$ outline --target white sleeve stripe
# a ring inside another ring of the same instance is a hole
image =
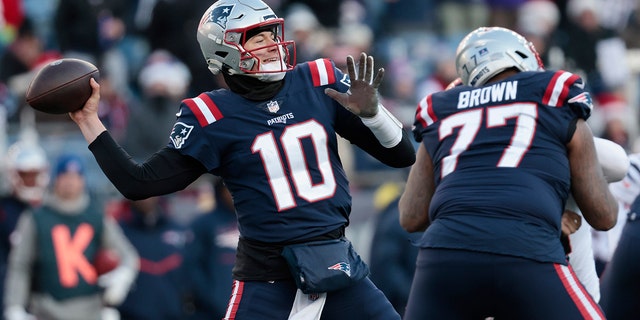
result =
[[[199,97],[195,97],[197,98],[193,98],[193,100],[198,108],[200,110],[207,121],[208,125],[216,121],[217,120],[208,107],[206,103]]]
[[[558,78],[554,86],[552,94],[549,100],[549,101],[548,105],[553,106],[558,106],[558,100],[563,91],[565,87],[565,84],[567,80],[572,74],[567,72],[563,72]]]
[[[318,74],[320,78],[320,85],[325,85],[329,84],[329,81],[327,71],[327,67],[325,64],[325,60],[323,59],[318,59],[314,61],[316,61],[317,71],[318,69]]]
[[[425,99],[421,99],[419,103],[420,107],[420,117],[426,121],[427,125],[431,125],[435,122],[429,114],[429,102],[427,98],[423,98]]]
[[[567,282],[568,287],[566,288],[570,295],[572,293],[578,301],[575,301],[577,305],[579,300],[578,308],[583,307],[584,309],[583,315],[587,318],[587,314],[591,317],[588,319],[603,319],[598,311],[594,306],[591,299],[585,295],[585,293],[578,282],[578,280],[573,274],[567,266],[562,265],[558,265],[561,272],[560,276],[564,277]]]

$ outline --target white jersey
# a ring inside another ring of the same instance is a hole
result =
[[[583,218],[580,228],[574,233],[569,236],[572,251],[569,255],[569,262],[580,281],[596,302],[600,300],[600,293],[599,280],[595,265],[594,249],[596,244],[593,240],[591,235],[593,230]],[[626,153],[622,147],[608,140],[596,138],[594,140],[599,161],[603,169],[605,177],[612,187],[615,184],[622,183],[628,176],[630,162]],[[582,215],[572,196],[570,196],[564,209],[570,210]],[[636,188],[640,192],[640,174],[637,170],[640,166],[636,166],[637,181]],[[624,220],[619,217],[616,227]],[[636,157],[636,164],[640,164],[640,157]]]
[[[618,221],[614,228],[607,231],[600,231],[592,230],[593,236],[594,253],[597,258],[603,261],[609,261],[611,258],[619,240],[630,206],[638,195],[640,195],[640,153],[635,153],[628,156],[630,163],[629,170],[622,180],[610,184],[610,190],[614,196],[618,201],[619,210],[618,215]]]

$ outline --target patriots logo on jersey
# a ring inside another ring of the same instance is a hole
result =
[[[336,270],[341,271],[348,275],[349,277],[351,276],[350,265],[349,263],[345,262],[339,262],[327,268],[330,270]]]
[[[351,84],[349,76],[346,74],[344,74],[341,80],[339,81],[343,84],[349,87],[350,87]]]
[[[587,106],[592,110],[593,109],[593,105],[591,97],[589,93],[587,92],[583,92],[568,100],[569,103],[578,103],[583,104]]]
[[[231,5],[227,6],[221,6],[212,10],[210,15],[209,20],[210,21],[214,22],[224,29],[226,29],[226,25],[228,20],[228,18],[234,6],[235,5]]]
[[[172,142],[175,148],[180,149],[184,144],[192,131],[193,127],[182,122],[176,122],[172,130],[170,135],[170,139]]]

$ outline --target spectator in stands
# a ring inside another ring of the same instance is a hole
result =
[[[415,263],[418,252],[418,248],[414,246],[411,242],[419,239],[421,233],[408,233],[400,226],[399,219],[398,204],[402,188],[398,183],[388,183],[382,185],[376,193],[376,200],[380,201],[379,206],[380,212],[377,217],[371,246],[370,261],[371,279],[390,301],[398,313],[402,316],[406,306],[415,269]]]
[[[191,78],[191,74],[187,66],[166,50],[156,50],[148,57],[145,65],[138,76],[138,83],[140,87],[140,100],[130,106],[126,132],[123,138],[123,144],[130,152],[130,156],[142,161],[168,143],[171,130],[176,118],[177,107],[182,99],[187,98]]]
[[[187,238],[186,230],[172,221],[168,216],[165,197],[152,197],[144,200],[134,201],[125,200],[113,213],[120,223],[125,235],[136,249],[140,257],[140,270],[130,292],[122,304],[118,307],[122,320],[155,320],[159,319],[170,320],[181,320],[186,318],[186,305],[187,279],[184,267],[184,249]]]
[[[6,86],[9,91],[8,94],[16,98],[16,103],[8,112],[9,119],[13,121],[18,113],[19,108],[24,104],[24,95],[33,76],[38,67],[47,62],[60,58],[59,52],[53,50],[45,51],[43,47],[43,43],[41,39],[35,32],[32,21],[26,17],[19,28],[16,37],[0,55],[0,85]]]
[[[23,214],[18,221],[17,236],[10,252],[4,302],[4,315],[7,320],[41,319],[64,320],[100,320],[104,305],[114,307],[123,301],[138,271],[138,256],[113,219],[106,217],[100,203],[90,196],[86,187],[82,160],[74,154],[66,154],[59,157],[55,165],[53,185],[42,206],[29,213]],[[94,260],[102,249],[114,250],[119,257],[118,266],[101,276],[98,272]]]
[[[49,181],[49,162],[45,152],[37,142],[25,141],[18,141],[10,147],[4,160],[5,166],[2,177],[9,190],[0,199],[0,289],[5,287],[5,278],[8,265],[8,258],[12,246],[11,239],[15,239],[15,229],[19,218],[24,212],[41,204]],[[0,290],[0,302],[4,300],[4,290]]]
[[[127,90],[128,80],[128,64],[122,52],[118,51],[117,45],[127,31],[123,19],[130,7],[127,0],[96,1],[92,0],[58,0],[54,18],[54,26],[56,41],[62,54],[66,57],[80,58],[86,60],[109,70],[110,75],[119,91],[123,92]]]
[[[626,46],[624,42],[615,30],[603,27],[600,23],[598,13],[600,3],[596,0],[569,0],[567,4],[568,26],[566,42],[564,42],[562,47],[567,59],[567,69],[577,73],[585,75],[587,88],[598,98],[601,94],[618,91],[627,81],[629,73],[626,63]]]
[[[193,220],[190,230],[193,234],[193,239],[186,251],[186,263],[192,290],[192,296],[195,309],[193,320],[206,319],[219,319],[224,317],[232,288],[232,280],[231,273],[234,263],[239,234],[236,215],[231,195],[221,179],[215,183],[214,191],[215,197],[215,209]]]

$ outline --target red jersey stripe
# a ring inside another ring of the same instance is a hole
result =
[[[217,106],[206,93],[201,93],[198,97],[202,99],[206,104],[217,121],[223,118],[222,114]]]
[[[425,128],[429,125],[433,124],[437,120],[437,116],[436,116],[432,106],[432,97],[433,96],[429,95],[423,99],[419,102],[417,111],[416,112],[416,118],[421,124]]]
[[[559,278],[576,306],[580,311],[584,319],[605,319],[599,307],[579,282],[576,275],[573,272],[570,267],[558,264],[554,264],[554,268],[555,268]]]
[[[545,91],[542,101],[543,104],[552,106],[557,107],[563,105],[564,101],[568,95],[570,86],[574,84],[579,78],[579,76],[563,71],[557,71],[552,78]]]
[[[234,320],[240,304],[242,297],[243,292],[244,282],[236,280],[234,280],[231,295],[225,316],[222,320]]]
[[[313,61],[309,62],[310,71],[312,76],[313,85],[317,87],[330,84],[335,83],[335,74],[331,62],[327,59],[318,59]]]
[[[184,100],[183,101],[195,115],[199,123],[202,127],[206,126],[223,118],[222,114],[216,105],[206,93],[201,93],[198,97]]]

